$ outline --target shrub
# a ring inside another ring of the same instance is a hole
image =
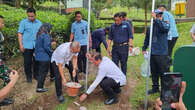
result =
[[[5,51],[6,55],[11,56],[16,56],[20,53],[19,48],[19,46],[17,36],[17,32],[19,25],[20,21],[25,18],[26,18],[26,10],[22,9],[19,9],[5,5],[0,5],[0,15],[2,15],[4,16],[4,20],[5,28],[2,30],[5,37],[6,37],[5,44]],[[70,30],[71,30],[71,26],[75,19],[74,18],[74,13],[73,13],[69,15],[61,15],[55,12],[49,11],[37,11],[37,19],[39,19],[43,23],[48,22],[46,23],[51,23],[53,26],[52,33],[52,37],[56,39],[54,40],[57,40],[57,43],[60,44],[69,40]],[[94,14],[95,13],[91,13],[91,29],[92,31],[98,28],[100,28],[104,26],[105,25],[103,21],[101,21],[97,20]],[[86,20],[87,20],[88,16],[88,11],[85,9],[81,9],[81,11],[83,14],[83,19]]]

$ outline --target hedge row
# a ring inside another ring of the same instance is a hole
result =
[[[26,10],[22,9],[19,9],[5,5],[0,5],[0,15],[3,15],[4,17],[4,21],[5,27],[2,32],[6,38],[5,43],[5,51],[6,55],[12,56],[16,56],[20,53],[19,49],[17,36],[17,32],[19,25],[20,21],[25,18],[26,18]],[[55,12],[49,11],[37,11],[37,19],[38,19],[44,23],[47,22],[47,23],[51,23],[53,26],[52,33],[52,37],[56,39],[56,40],[60,45],[60,43],[68,41],[70,33],[71,27],[71,25],[74,20],[74,14],[66,15],[61,15]],[[104,26],[104,22],[97,20],[94,14],[92,12],[91,17],[91,29],[92,31],[98,28],[100,28]],[[82,11],[84,20],[87,20],[88,16],[88,12],[86,9],[82,9],[79,11]]]

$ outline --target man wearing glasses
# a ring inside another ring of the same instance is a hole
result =
[[[80,43],[75,41],[74,42],[70,42],[61,44],[59,47],[58,46],[54,52],[53,52],[51,60],[52,66],[53,71],[55,75],[55,82],[56,92],[58,99],[60,103],[64,103],[65,101],[65,100],[62,94],[62,83],[64,87],[65,85],[66,87],[66,80],[64,74],[63,69],[66,63],[67,63],[72,60],[73,70],[74,71],[70,72],[71,77],[77,78],[76,72],[77,66],[77,57],[80,50]]]

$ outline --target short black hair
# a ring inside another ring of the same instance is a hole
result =
[[[75,13],[75,17],[78,13],[79,14],[82,16],[82,15],[81,11],[76,11]]]
[[[102,57],[100,53],[96,52],[94,55],[94,57],[95,61],[102,60]]]
[[[120,13],[116,13],[114,16],[114,19],[116,17],[120,17]]]
[[[110,31],[110,27],[105,27],[106,32],[107,31]]]
[[[4,18],[1,14],[0,17],[2,20]]]
[[[127,16],[127,13],[125,12],[120,12],[120,16],[124,18],[125,17]]]
[[[28,13],[32,13],[36,14],[36,10],[33,8],[28,8],[26,12]]]
[[[158,8],[162,7],[166,9],[166,5],[162,4],[160,5],[158,5],[157,8]]]

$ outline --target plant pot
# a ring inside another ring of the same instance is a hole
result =
[[[68,95],[69,96],[73,97],[78,95],[79,90],[81,86],[79,83],[73,82],[68,82],[66,85],[66,91]]]

